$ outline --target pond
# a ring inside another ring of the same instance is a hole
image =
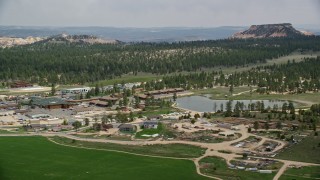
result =
[[[230,100],[214,100],[203,96],[199,96],[195,95],[196,96],[180,97],[176,100],[177,106],[177,107],[195,111],[204,112],[215,112],[222,109],[226,110],[226,103]],[[236,103],[239,102],[244,104],[244,110],[248,109],[248,104],[255,104],[263,102],[265,107],[266,109],[269,105],[271,109],[275,106],[274,105],[278,106],[279,109],[281,109],[283,104],[285,103],[289,103],[288,101],[276,100],[233,100],[232,103],[232,110],[233,110]]]

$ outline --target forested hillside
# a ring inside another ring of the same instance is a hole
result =
[[[204,72],[198,73],[192,73],[185,75],[181,74],[172,76],[165,76],[161,82],[150,81],[144,87],[149,90],[158,89],[162,89],[165,87],[182,87],[188,89],[195,88],[193,89],[208,87],[210,88],[214,86],[223,86],[230,87],[230,91],[232,91],[232,87],[243,86],[243,85],[250,86],[258,86],[258,92],[265,93],[275,92],[280,93],[288,92],[293,93],[303,93],[309,91],[317,92],[320,88],[320,73],[319,69],[320,65],[320,57],[315,58],[308,58],[301,62],[289,61],[285,64],[266,66],[259,66],[250,70],[241,72],[235,72],[231,74],[223,74],[222,71],[218,72],[212,72],[208,73]]]
[[[225,67],[236,66],[244,66],[255,63],[264,62],[268,59],[277,58],[281,56],[287,55],[294,51],[298,50],[302,51],[309,50],[317,51],[320,50],[320,37],[308,37],[291,39],[285,38],[264,39],[254,40],[226,40],[171,43],[138,43],[132,44],[100,45],[96,44],[92,45],[80,43],[42,43],[10,48],[0,49],[0,81],[5,82],[9,82],[13,80],[25,80],[34,83],[45,84],[58,83],[63,84],[93,82],[100,80],[109,79],[129,73],[137,74],[139,72],[146,72],[164,75],[169,73],[185,71],[190,72],[198,71],[204,68],[209,68],[219,66]],[[268,69],[275,67],[265,67]]]

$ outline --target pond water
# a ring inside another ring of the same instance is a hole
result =
[[[189,96],[187,97],[179,97],[176,101],[178,107],[195,111],[204,112],[215,112],[219,110],[221,110],[221,106],[223,106],[223,109],[226,110],[226,103],[230,100],[217,100],[209,99],[208,97],[200,96]],[[236,103],[239,102],[244,104],[244,109],[247,109],[248,104],[257,103],[258,101],[264,103],[264,107],[266,108],[270,105],[271,110],[276,104],[280,110],[282,106],[285,103],[289,103],[288,101],[274,100],[233,100],[232,103],[232,110],[233,110]]]

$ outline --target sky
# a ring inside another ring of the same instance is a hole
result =
[[[0,25],[35,26],[97,26],[120,27],[207,27],[230,26],[248,26],[253,24],[282,23],[287,22],[296,25],[314,25],[320,27],[320,0],[0,0]]]

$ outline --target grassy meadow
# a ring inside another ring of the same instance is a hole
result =
[[[306,137],[300,142],[290,147],[277,155],[275,158],[282,159],[297,161],[305,162],[314,163],[320,164],[320,136],[312,136],[314,135]]]
[[[284,173],[280,178],[280,180],[290,180],[297,179],[302,180],[319,179],[320,177],[320,166],[307,166],[309,167],[295,168],[291,168],[287,169]]]
[[[35,180],[40,179],[120,179],[129,179],[136,180],[151,179],[155,180],[172,179],[207,179],[197,174],[194,163],[189,160],[177,160],[146,157],[107,151],[67,147],[55,144],[42,137],[0,137],[0,180],[31,179]]]

